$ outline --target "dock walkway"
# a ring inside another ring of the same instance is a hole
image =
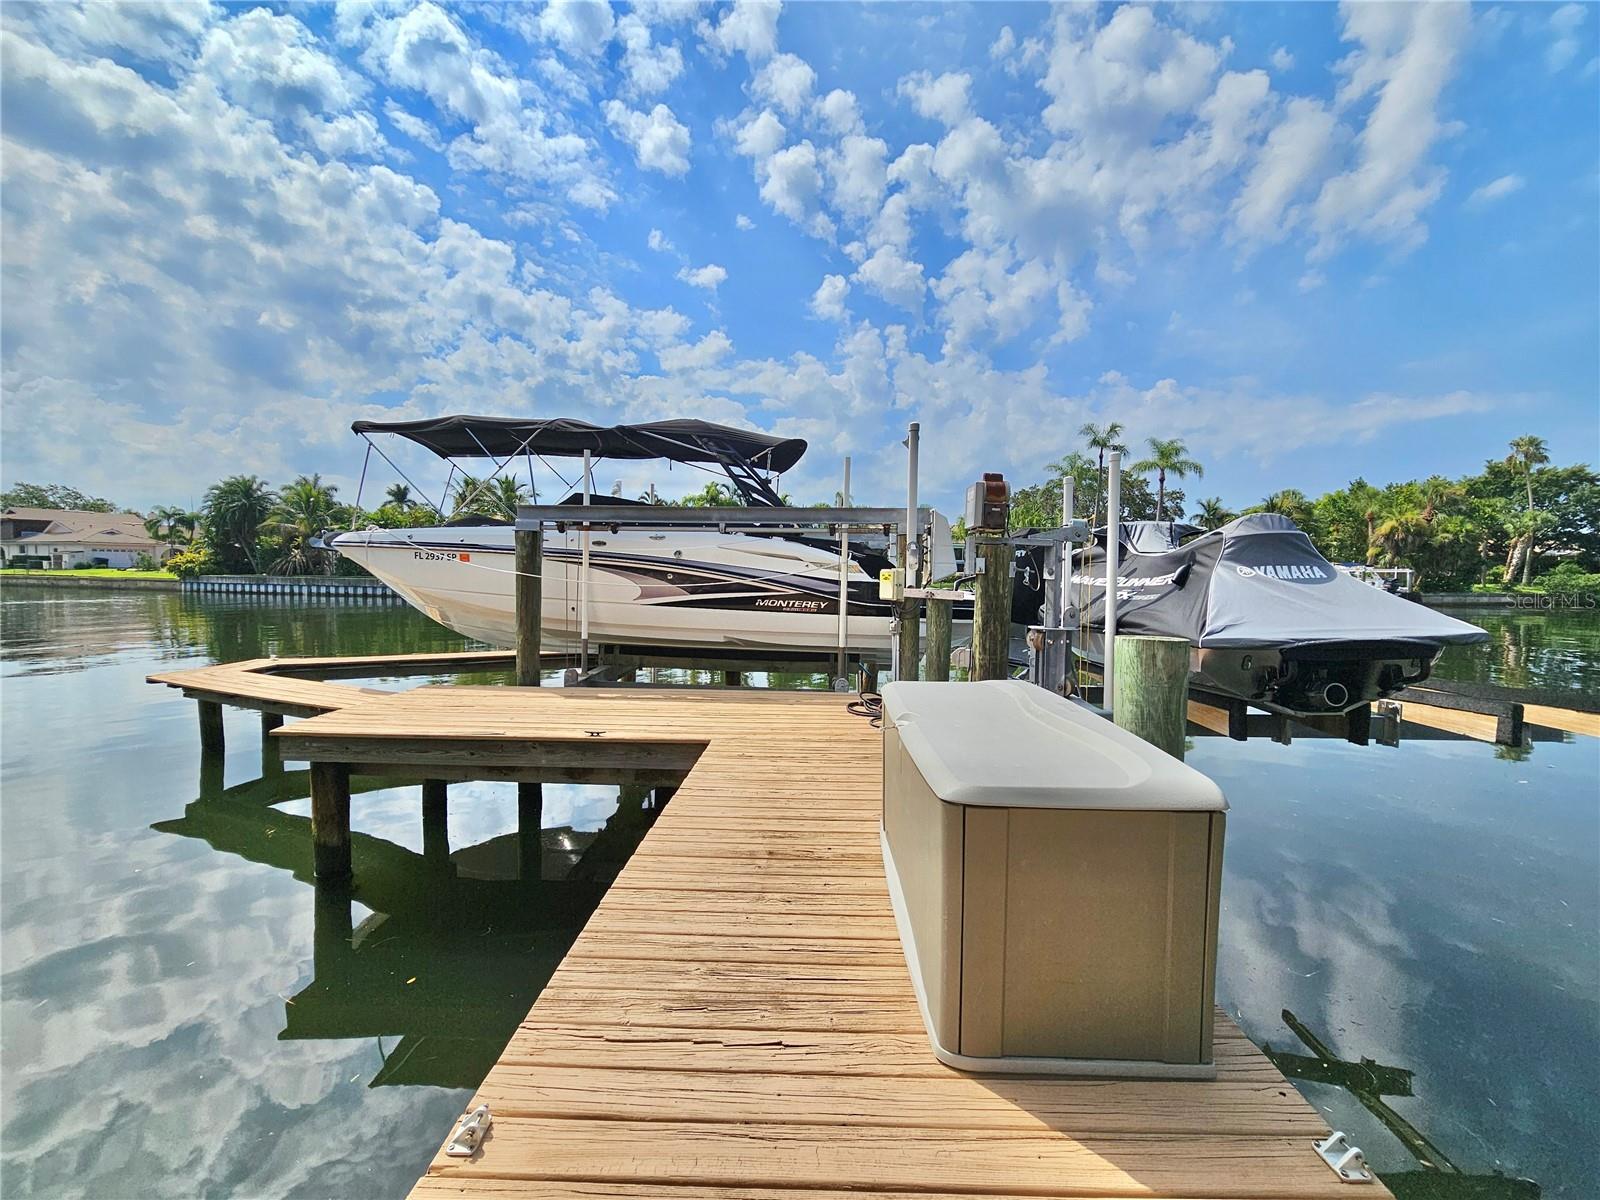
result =
[[[1215,1083],[976,1077],[945,1068],[932,1057],[895,929],[879,848],[881,734],[834,695],[811,693],[431,687],[380,697],[365,693],[275,734],[286,759],[457,762],[464,747],[494,763],[518,753],[556,763],[581,752],[619,763],[642,751],[686,764],[681,784],[476,1094],[494,1113],[493,1132],[470,1160],[436,1156],[413,1197],[618,1197],[824,1199],[836,1196],[1049,1196],[1336,1197],[1345,1189],[1310,1149],[1327,1125],[1224,1014],[1217,1014]]]

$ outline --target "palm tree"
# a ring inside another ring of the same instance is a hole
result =
[[[157,506],[143,520],[144,527],[151,538],[165,542],[169,551],[175,551],[178,546],[192,541],[199,515],[174,506]]]
[[[1180,479],[1192,475],[1198,478],[1203,477],[1203,467],[1198,461],[1185,457],[1188,453],[1187,448],[1181,440],[1149,438],[1148,442],[1151,452],[1151,457],[1133,464],[1133,470],[1141,472],[1156,471],[1158,478],[1156,521],[1162,520],[1165,506],[1166,478],[1169,473]]]
[[[1423,520],[1431,525],[1440,509],[1458,497],[1461,492],[1460,486],[1445,477],[1434,475],[1422,481],[1419,487],[1424,504],[1421,514]]]
[[[1091,515],[1091,523],[1098,524],[1101,499],[1106,490],[1103,483],[1106,469],[1105,458],[1109,450],[1124,451],[1128,448],[1118,440],[1125,427],[1119,422],[1112,421],[1102,426],[1087,422],[1080,427],[1079,434],[1085,438],[1090,448],[1097,452],[1096,468],[1098,480],[1094,505]]]
[[[518,506],[529,502],[529,490],[514,477],[502,475],[495,479],[492,486],[487,489],[486,502],[490,505],[508,520],[515,520]]]
[[[265,530],[281,539],[281,549],[272,566],[273,573],[291,575],[331,573],[334,560],[327,550],[313,547],[311,541],[324,531],[341,522],[341,507],[334,498],[336,487],[322,483],[319,473],[308,476],[302,475],[284,489],[262,525]]]
[[[735,506],[739,504],[739,498],[730,488],[716,480],[707,482],[699,492],[691,493],[672,503],[681,507],[716,507]],[[842,494],[836,493],[835,505],[842,505]]]
[[[1215,529],[1235,519],[1236,514],[1226,508],[1220,498],[1201,499],[1196,516],[1200,524],[1208,530]]]
[[[1099,480],[1094,463],[1079,451],[1072,451],[1046,469],[1059,481],[1064,482],[1068,477],[1074,481],[1074,515],[1082,509],[1084,502],[1088,501],[1092,512],[1097,512],[1100,500]]]
[[[408,485],[401,483],[395,483],[388,488],[385,494],[385,503],[392,504],[402,510],[409,510],[415,503],[411,497],[411,489]]]
[[[1432,537],[1431,522],[1419,511],[1408,511],[1388,517],[1375,530],[1375,548],[1381,553],[1384,564],[1388,566],[1409,566],[1416,570],[1415,585],[1421,588],[1422,576],[1416,558],[1417,553],[1428,544]]]
[[[1535,467],[1550,462],[1547,446],[1544,439],[1531,435],[1525,435],[1514,439],[1510,443],[1511,452],[1505,459],[1506,465],[1512,468],[1513,472],[1524,476],[1527,490],[1527,509],[1532,512],[1534,505],[1532,486],[1532,475]]]
[[[213,547],[226,556],[231,552],[245,561],[253,574],[259,572],[256,543],[260,527],[274,507],[277,497],[264,481],[253,475],[237,475],[220,481],[206,491],[201,515],[211,536]]]

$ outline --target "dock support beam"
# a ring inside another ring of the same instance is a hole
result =
[[[538,880],[542,875],[542,828],[543,806],[542,784],[535,782],[518,782],[517,787],[518,804],[519,868],[520,878],[525,881]]]
[[[319,881],[332,882],[347,880],[352,876],[350,808],[350,768],[344,763],[313,762],[310,766],[312,812],[311,816],[315,876]]]
[[[971,678],[975,680],[1002,679],[1009,675],[1009,651],[1012,590],[1012,552],[1010,544],[1005,538],[979,535],[975,541],[976,566]]]
[[[430,865],[443,865],[449,862],[448,821],[448,794],[446,781],[437,779],[425,779],[422,785],[423,858]]]
[[[514,534],[516,575],[514,581],[516,634],[516,682],[518,686],[540,686],[540,650],[542,603],[542,531],[538,529],[517,529]]]
[[[951,649],[953,601],[942,597],[930,596],[927,602],[926,675],[928,681],[945,682],[949,680]]]
[[[1115,647],[1117,666],[1112,704],[1114,723],[1180,760],[1185,750],[1190,643],[1184,638],[1132,635],[1118,635]]]
[[[225,740],[222,704],[213,701],[202,700],[198,702],[198,712],[202,753],[222,754],[225,749]]]

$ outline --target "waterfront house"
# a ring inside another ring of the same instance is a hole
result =
[[[41,567],[45,569],[68,569],[84,562],[96,567],[133,568],[141,553],[159,561],[169,552],[166,544],[149,536],[141,517],[135,514],[10,507],[0,511],[0,564],[9,567]]]

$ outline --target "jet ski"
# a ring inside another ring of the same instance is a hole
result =
[[[1294,717],[1341,714],[1426,679],[1445,646],[1486,642],[1487,632],[1365,583],[1332,565],[1292,521],[1276,513],[1244,515],[1212,532],[1175,522],[1129,522],[1119,528],[1118,633],[1183,636],[1192,642],[1191,686]],[[1106,531],[1101,530],[1092,543],[1074,555],[1070,602],[1080,610],[1080,657],[1103,665]]]

